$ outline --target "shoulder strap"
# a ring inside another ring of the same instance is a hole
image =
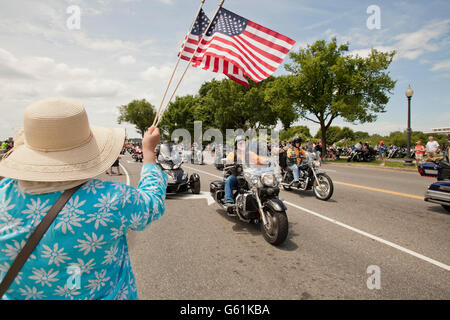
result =
[[[19,253],[11,266],[0,284],[0,300],[5,293],[18,274],[25,263],[49,227],[62,209],[75,192],[82,186],[80,185],[65,191],[57,200],[32,234],[25,245]]]

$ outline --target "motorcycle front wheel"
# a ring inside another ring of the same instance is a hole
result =
[[[323,173],[319,173],[318,175],[317,173],[317,178],[314,182],[313,187],[313,192],[317,199],[321,200],[326,201],[330,199],[332,195],[334,190],[333,183],[331,179],[328,175]]]
[[[275,246],[280,244],[284,242],[287,237],[288,233],[288,220],[285,211],[274,211],[271,209],[265,209],[267,213],[268,211],[267,218],[269,221],[267,228],[261,219],[261,227],[265,240],[269,243]]]

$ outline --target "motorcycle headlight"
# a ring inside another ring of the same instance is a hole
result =
[[[166,163],[160,163],[163,169],[168,170],[172,169],[170,165]]]
[[[173,169],[179,169],[181,165],[181,163],[179,164],[175,164],[173,165]]]
[[[274,174],[268,173],[262,175],[261,180],[264,185],[268,187],[272,187],[276,186],[278,182],[277,181]]]
[[[176,179],[175,178],[171,172],[170,172],[167,174],[168,178],[168,183],[176,183]]]
[[[275,177],[278,184],[280,184],[281,183],[283,178],[281,174],[275,174]]]

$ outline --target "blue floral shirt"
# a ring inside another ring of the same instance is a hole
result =
[[[167,176],[156,164],[145,164],[142,169],[140,182],[137,189],[119,182],[105,182],[95,179],[86,182],[72,197],[61,211],[27,261],[5,295],[2,299],[108,299],[137,299],[137,289],[129,258],[126,235],[128,230],[144,230],[148,224],[157,219],[164,213],[167,182]],[[0,280],[4,277],[15,258],[39,223],[62,193],[57,192],[38,195],[24,194],[18,187],[18,181],[7,178],[0,181]]]

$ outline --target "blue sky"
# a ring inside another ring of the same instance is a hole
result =
[[[136,98],[145,98],[158,107],[164,89],[176,60],[178,49],[193,19],[201,0],[50,0],[44,1],[16,0],[0,2],[0,138],[10,136],[21,126],[23,110],[31,102],[50,96],[68,96],[82,101],[87,109],[91,123],[110,127],[117,126],[117,107]],[[370,47],[385,51],[397,50],[397,55],[390,68],[391,77],[398,82],[384,114],[380,114],[377,122],[354,126],[338,119],[334,124],[350,126],[354,129],[383,134],[406,128],[407,114],[407,102],[404,93],[410,83],[415,92],[412,102],[412,128],[416,130],[428,130],[432,128],[450,126],[450,1],[376,1],[226,0],[224,7],[238,14],[297,40],[294,50],[321,39],[328,40],[335,36],[340,43],[349,41],[351,54],[367,55]],[[196,93],[202,82],[222,76],[191,67],[177,94]],[[366,11],[371,4],[380,7],[381,29],[368,30],[366,22],[370,15]],[[65,11],[71,4],[81,8],[80,30],[69,30],[67,20],[71,15]],[[204,10],[211,18],[218,4],[218,0],[206,0]],[[299,120],[298,124],[307,124],[314,134],[317,130],[316,124]],[[129,136],[137,136],[132,125],[126,125]],[[287,73],[281,65],[276,75]]]

